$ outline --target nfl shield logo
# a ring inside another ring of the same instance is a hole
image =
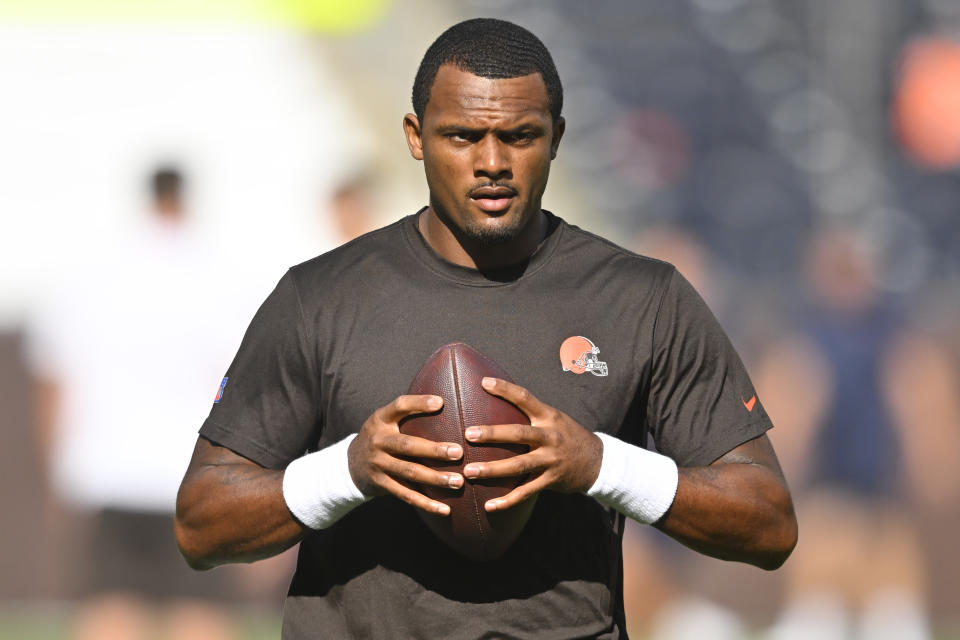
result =
[[[224,389],[228,381],[228,377],[224,377],[222,380],[214,401],[214,403],[219,403],[223,395]]]

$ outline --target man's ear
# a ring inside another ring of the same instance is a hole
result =
[[[551,160],[556,158],[560,142],[565,130],[565,119],[561,116],[556,121],[553,128],[553,137],[551,143]]]
[[[415,114],[409,113],[403,117],[403,127],[406,139],[411,156],[417,160],[423,160],[423,143],[420,122]]]

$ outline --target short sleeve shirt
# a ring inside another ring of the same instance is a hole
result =
[[[671,265],[631,253],[548,214],[551,231],[530,260],[503,270],[482,272],[448,263],[431,250],[417,230],[415,214],[289,270],[258,311],[247,332],[201,435],[268,468],[283,469],[292,460],[357,432],[372,412],[405,392],[420,366],[440,345],[464,341],[500,364],[518,384],[587,427],[645,447],[651,434],[659,450],[683,466],[705,466],[733,448],[765,432],[772,426],[732,345],[696,291]],[[504,556],[484,564],[470,561],[444,546],[405,503],[391,497],[377,497],[301,542],[297,569],[285,603],[283,636],[365,638],[624,638],[621,541],[623,518],[585,495],[542,492],[525,531]],[[561,360],[562,346],[573,337],[589,341],[589,360],[605,366],[577,367]]]

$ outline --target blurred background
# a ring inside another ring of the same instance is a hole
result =
[[[268,638],[279,636],[279,609],[291,569],[291,557],[197,575],[182,573],[169,528],[174,496],[199,427],[250,317],[286,268],[426,204],[423,170],[407,153],[401,131],[416,67],[427,46],[445,27],[470,16],[504,17],[532,29],[551,49],[564,83],[567,129],[544,205],[572,222],[639,252],[673,261],[706,298],[737,346],[777,427],[771,434],[800,512],[801,541],[789,562],[775,574],[697,556],[650,529],[629,527],[625,540],[627,610],[631,635],[640,639],[767,638],[960,638],[960,202],[960,3],[953,0],[612,0],[599,2],[492,0],[0,0],[0,509],[0,638]]]

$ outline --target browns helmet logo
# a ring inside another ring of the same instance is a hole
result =
[[[578,375],[588,372],[596,376],[608,376],[608,370],[607,363],[598,359],[599,349],[587,338],[580,336],[573,336],[565,339],[560,348],[560,358],[563,371],[570,371]]]

